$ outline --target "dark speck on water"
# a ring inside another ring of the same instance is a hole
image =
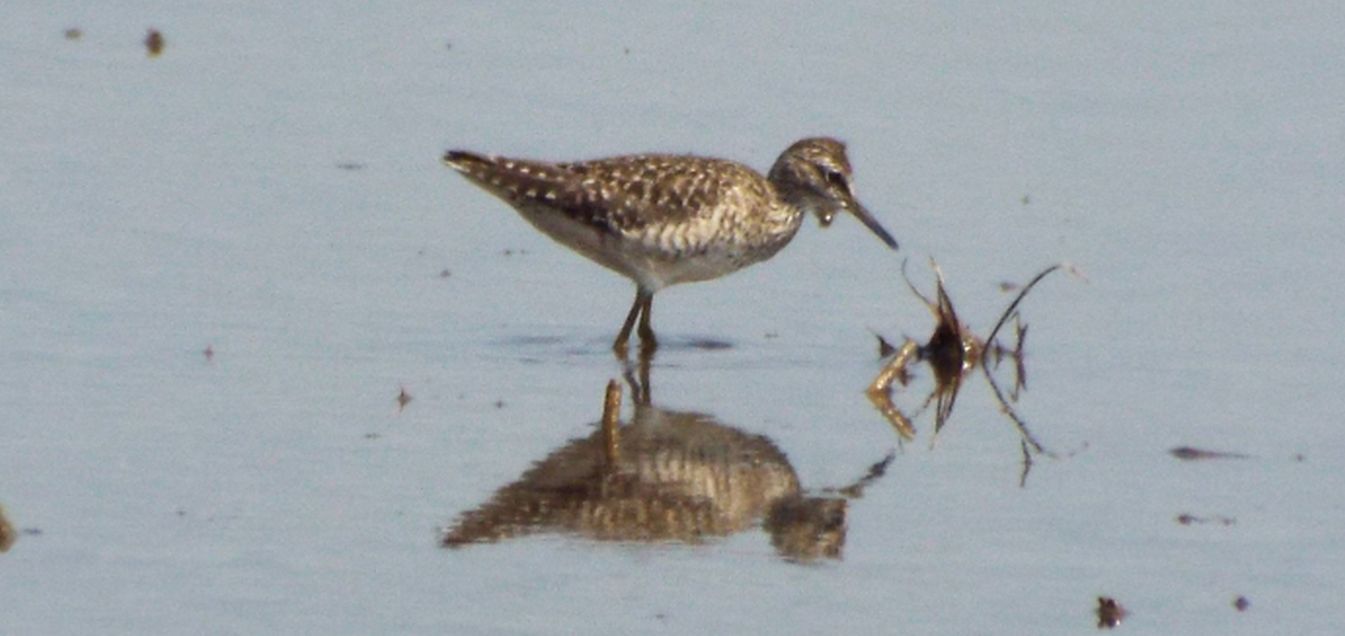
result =
[[[149,29],[144,42],[149,57],[157,57],[162,53],[165,46],[165,40],[162,34],[157,29]]]
[[[1247,459],[1248,455],[1232,452],[1213,451],[1186,446],[1173,448],[1169,452],[1176,458],[1189,461],[1196,460],[1221,459]]]
[[[1202,517],[1187,513],[1183,513],[1177,516],[1178,523],[1182,525],[1204,524],[1211,523],[1227,526],[1234,525],[1237,519],[1221,515],[1215,515],[1207,517]]]
[[[1096,612],[1098,619],[1097,627],[1100,629],[1109,629],[1120,625],[1127,614],[1127,610],[1111,597],[1099,596],[1097,599],[1098,606]]]

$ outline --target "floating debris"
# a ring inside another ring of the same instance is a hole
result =
[[[65,39],[70,40],[78,40],[82,38],[83,34],[82,30],[76,27],[66,28],[64,32]]]
[[[214,350],[212,345],[208,344],[206,348],[202,352],[203,355],[208,363],[212,361],[215,354]]]
[[[1238,595],[1233,602],[1233,606],[1237,611],[1242,612],[1246,611],[1250,607],[1251,603],[1245,596]]]
[[[451,277],[451,271],[446,268],[441,270],[439,274],[439,278],[444,279]]]
[[[1214,451],[1185,446],[1169,449],[1170,454],[1179,459],[1189,461],[1200,460],[1223,459],[1248,459],[1249,455],[1233,452]]]
[[[1111,597],[1100,596],[1097,598],[1098,604],[1096,611],[1098,618],[1097,628],[1101,629],[1109,629],[1120,625],[1123,620],[1128,614],[1127,610]]]
[[[936,300],[931,300],[917,290],[906,274],[903,262],[902,275],[910,291],[927,306],[936,319],[935,330],[924,346],[908,338],[897,348],[878,335],[880,354],[896,353],[884,366],[866,391],[870,399],[903,439],[913,439],[915,431],[912,419],[895,406],[891,398],[893,381],[905,386],[910,380],[909,365],[925,361],[932,369],[936,385],[924,402],[920,412],[934,402],[936,435],[951,416],[961,384],[966,374],[978,366],[982,369],[1005,414],[1014,421],[1025,441],[1037,452],[1046,452],[1029,433],[1026,424],[1010,405],[1026,387],[1026,371],[1023,361],[1023,349],[1027,327],[1021,323],[1017,308],[1028,292],[1047,275],[1059,269],[1075,270],[1066,264],[1053,265],[1039,273],[1025,285],[1003,313],[988,337],[982,341],[959,319],[945,285],[942,273],[936,262],[930,261],[936,276]],[[1004,397],[986,364],[987,359],[998,365],[1005,359],[1013,360],[1015,369],[1014,387],[1009,399]],[[1013,348],[1006,348],[994,340],[999,331],[1011,318],[1015,321],[1016,342]]]
[[[343,162],[339,162],[335,165],[338,169],[346,171],[359,171],[366,168],[366,164],[358,162],[348,161]]]
[[[1182,513],[1175,518],[1180,525],[1187,525],[1216,523],[1225,526],[1233,525],[1237,522],[1235,518],[1218,515],[1214,515],[1206,517],[1195,516],[1189,513]]]
[[[399,392],[396,398],[398,405],[398,411],[400,412],[414,399],[407,391],[404,386],[401,387],[399,387]]]
[[[164,37],[158,30],[151,28],[147,32],[144,42],[149,57],[158,57],[162,52],[166,44]]]

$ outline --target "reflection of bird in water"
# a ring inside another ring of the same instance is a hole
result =
[[[697,542],[746,530],[763,519],[777,550],[788,559],[807,560],[821,556],[838,557],[845,538],[845,499],[802,496],[797,476],[783,453],[767,437],[749,434],[721,424],[708,415],[664,410],[638,402],[631,423],[620,427],[613,414],[609,427],[619,432],[619,443],[607,429],[568,443],[533,466],[519,480],[498,490],[488,503],[463,515],[441,539],[447,548],[543,532],[570,533],[597,540]]]

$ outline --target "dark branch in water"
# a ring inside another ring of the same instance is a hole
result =
[[[930,265],[936,275],[936,292],[932,300],[918,290],[907,274],[905,260],[902,264],[901,276],[911,293],[921,300],[935,317],[936,326],[927,343],[921,345],[908,338],[899,349],[895,349],[879,336],[881,353],[897,352],[884,366],[867,390],[867,395],[903,441],[913,439],[915,431],[912,421],[922,415],[933,403],[935,412],[934,440],[950,418],[965,375],[974,367],[980,366],[1003,412],[1013,423],[1020,435],[1025,456],[1023,474],[1020,481],[1024,484],[1031,465],[1030,451],[1056,459],[1061,456],[1045,449],[1030,431],[1027,423],[1012,406],[1026,386],[1026,369],[1024,363],[1024,345],[1027,329],[1018,312],[1018,307],[1032,289],[1050,273],[1062,268],[1082,279],[1075,268],[1065,263],[1055,264],[1036,274],[1018,293],[1001,315],[988,339],[981,341],[958,317],[937,262],[931,259]],[[891,392],[894,379],[905,386],[909,378],[907,367],[918,361],[928,362],[933,372],[935,387],[911,417],[893,404]],[[1011,399],[1007,399],[991,372],[1005,357],[1013,358],[1015,378]],[[994,341],[1000,330],[1012,318],[1015,324],[1015,343],[1011,349]]]

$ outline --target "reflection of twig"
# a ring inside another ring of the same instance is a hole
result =
[[[941,385],[935,393],[937,400],[934,436],[936,437],[951,416],[962,381],[962,374],[956,374],[945,384]],[[933,438],[930,443],[933,444]]]
[[[610,380],[606,389],[602,419],[602,424],[604,456],[608,468],[614,468],[618,465],[620,457],[619,420],[622,392],[620,384],[615,380]]]
[[[1021,393],[1027,389],[1027,374],[1024,359],[1024,349],[1028,326],[1016,318],[1015,322],[1016,340],[1013,355],[1015,363],[1015,382],[1011,397],[1015,403],[1018,399]]]
[[[1030,432],[1027,424],[1016,412],[1005,399],[1003,394],[989,370],[982,366],[981,368],[995,396],[1001,407],[1001,412],[1008,416],[1014,423],[1024,442],[1030,445],[1036,452],[1045,454],[1053,458],[1057,456],[1045,450]]]
[[[1033,463],[1026,440],[1020,440],[1020,446],[1022,453],[1023,460],[1022,463],[1022,471],[1020,475],[1020,489],[1025,487],[1027,477]]]

